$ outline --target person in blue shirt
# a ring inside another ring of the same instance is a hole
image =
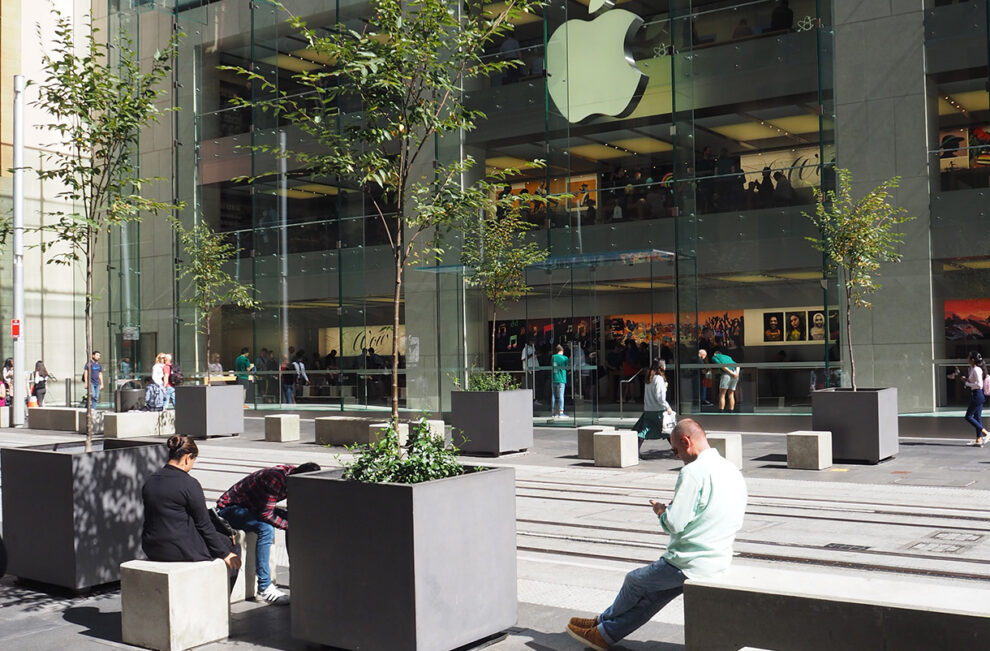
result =
[[[101,355],[100,351],[93,351],[91,359],[84,367],[84,384],[89,388],[89,396],[91,404],[95,408],[99,400],[100,394],[104,384],[103,379],[102,365],[100,363]]]
[[[563,346],[558,344],[556,347],[556,354],[552,356],[552,367],[553,371],[552,386],[552,402],[551,409],[553,417],[564,417],[564,396],[567,378],[567,367],[570,359],[564,355],[564,350]]]

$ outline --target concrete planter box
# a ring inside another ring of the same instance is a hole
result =
[[[119,440],[94,441],[94,451],[86,455],[83,442],[0,449],[2,477],[3,538],[9,552],[9,573],[25,579],[77,591],[120,580],[120,563],[143,557],[140,544],[143,519],[142,488],[147,478],[166,463],[166,448],[160,443]]]
[[[32,429],[67,431],[86,433],[86,409],[69,407],[32,407],[27,410],[27,426]],[[102,433],[103,429],[104,412],[94,408],[94,434]]]
[[[244,417],[245,391],[240,384],[228,386],[176,386],[175,430],[177,434],[186,435],[197,438],[238,435],[244,432]]]
[[[453,443],[465,454],[478,454],[499,455],[506,452],[525,450],[533,446],[533,393],[529,389],[497,392],[455,391],[451,393],[451,425],[453,429]]]
[[[340,469],[289,477],[289,507],[292,513],[292,533],[289,542],[292,565],[291,637],[349,650],[448,651],[501,632],[517,622],[517,586],[514,469],[500,468],[415,485],[362,483],[340,479]]]
[[[836,461],[851,461],[875,464],[898,453],[898,439],[897,388],[868,388],[855,391],[848,389],[826,389],[812,393],[812,431],[830,431],[832,440],[832,458]]]

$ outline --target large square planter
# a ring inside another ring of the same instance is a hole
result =
[[[176,386],[175,429],[177,434],[198,438],[239,435],[244,432],[244,417],[245,391],[241,384],[225,386]]]
[[[141,538],[143,519],[142,488],[147,478],[167,462],[167,450],[161,443],[115,440],[95,441],[93,453],[85,454],[83,442],[0,449],[2,480],[3,537],[9,556],[8,572],[21,578],[77,591],[120,580],[119,566],[123,562],[142,557]]]
[[[495,392],[455,391],[451,393],[451,425],[453,430],[453,443],[465,454],[476,454],[499,455],[506,452],[525,450],[533,446],[533,397],[531,389]]]
[[[517,622],[517,585],[514,469],[499,468],[418,484],[373,484],[342,480],[340,470],[290,476],[287,501],[292,514],[292,532],[288,542],[292,568],[291,636],[313,643],[353,650],[448,651],[502,632]]]
[[[848,389],[829,389],[812,392],[812,431],[831,431],[833,461],[862,462],[874,464],[897,454],[899,449],[899,436],[896,388],[868,388],[855,391]]]

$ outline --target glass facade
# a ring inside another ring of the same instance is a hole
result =
[[[185,34],[175,72],[174,156],[167,167],[187,224],[203,220],[222,231],[242,250],[231,271],[257,288],[264,307],[254,312],[226,308],[213,315],[222,365],[227,369],[244,346],[260,366],[254,399],[258,406],[280,404],[278,362],[302,354],[311,380],[295,400],[340,409],[386,409],[391,337],[400,337],[401,407],[412,410],[449,409],[449,391],[470,369],[489,366],[488,337],[496,335],[495,364],[537,391],[536,418],[549,417],[549,357],[557,343],[565,346],[572,365],[566,399],[567,424],[638,410],[642,392],[640,369],[657,356],[667,360],[674,408],[684,414],[718,409],[716,392],[697,357],[697,348],[719,346],[743,367],[736,408],[745,413],[807,413],[812,389],[842,383],[838,288],[810,243],[813,188],[831,188],[843,153],[836,148],[836,77],[856,71],[836,69],[834,16],[844,11],[842,0],[627,0],[590,12],[587,1],[550,0],[540,13],[524,16],[509,39],[492,44],[486,56],[521,60],[522,66],[464,88],[467,103],[488,115],[474,131],[435,145],[438,159],[470,155],[490,169],[516,168],[536,158],[547,166],[510,178],[508,191],[567,196],[520,208],[551,257],[527,273],[533,293],[499,313],[496,319],[454,260],[407,270],[400,333],[391,330],[391,257],[369,191],[288,167],[250,145],[305,146],[298,131],[261,111],[232,106],[231,98],[263,100],[261,88],[217,66],[248,66],[291,93],[294,73],[326,66],[285,23],[286,14],[267,2],[179,1],[119,9],[136,17],[157,13]],[[966,235],[983,221],[987,177],[981,136],[987,134],[986,2],[934,3],[924,13],[927,86],[937,124],[929,120],[932,197],[933,282],[936,304],[987,297],[987,240]],[[166,273],[154,280],[155,292],[175,297],[173,315],[141,329],[141,347],[173,349],[188,375],[206,370],[202,344],[186,324],[205,317],[180,301],[185,289]],[[318,26],[361,26],[369,13],[367,2],[301,0],[286,5]],[[149,280],[129,289],[120,274],[116,324],[146,299]],[[119,233],[113,249],[139,265],[145,251],[133,249],[134,234]],[[947,340],[944,359],[938,331],[933,364],[959,357],[963,349]],[[953,403],[938,387],[937,407]],[[537,368],[524,356],[532,345]]]

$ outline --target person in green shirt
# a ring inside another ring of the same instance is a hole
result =
[[[241,348],[241,354],[235,359],[234,368],[236,376],[239,380],[246,382],[250,379],[249,377],[250,371],[254,370],[254,365],[250,360],[248,347]]]
[[[687,578],[705,578],[726,570],[731,562],[734,539],[743,522],[747,500],[747,490],[741,472],[709,445],[704,429],[693,419],[682,419],[671,433],[671,446],[684,465],[678,476],[672,501],[668,504],[651,500],[651,505],[661,527],[670,537],[666,552],[657,561],[628,573],[612,605],[595,618],[572,618],[566,628],[570,635],[593,649],[604,651],[638,629],[683,591],[683,584]]]
[[[556,354],[552,356],[552,367],[553,371],[552,384],[552,402],[551,409],[553,417],[564,417],[564,396],[567,379],[567,369],[569,361],[568,357],[564,355],[564,350],[563,346],[558,344],[556,347]]]
[[[739,370],[738,366],[734,366],[735,362],[733,358],[726,354],[719,348],[712,358],[712,363],[716,365],[725,365],[721,370],[719,385],[718,403],[720,411],[725,411],[726,398],[728,398],[729,412],[734,411],[735,407],[735,392],[739,378]]]

